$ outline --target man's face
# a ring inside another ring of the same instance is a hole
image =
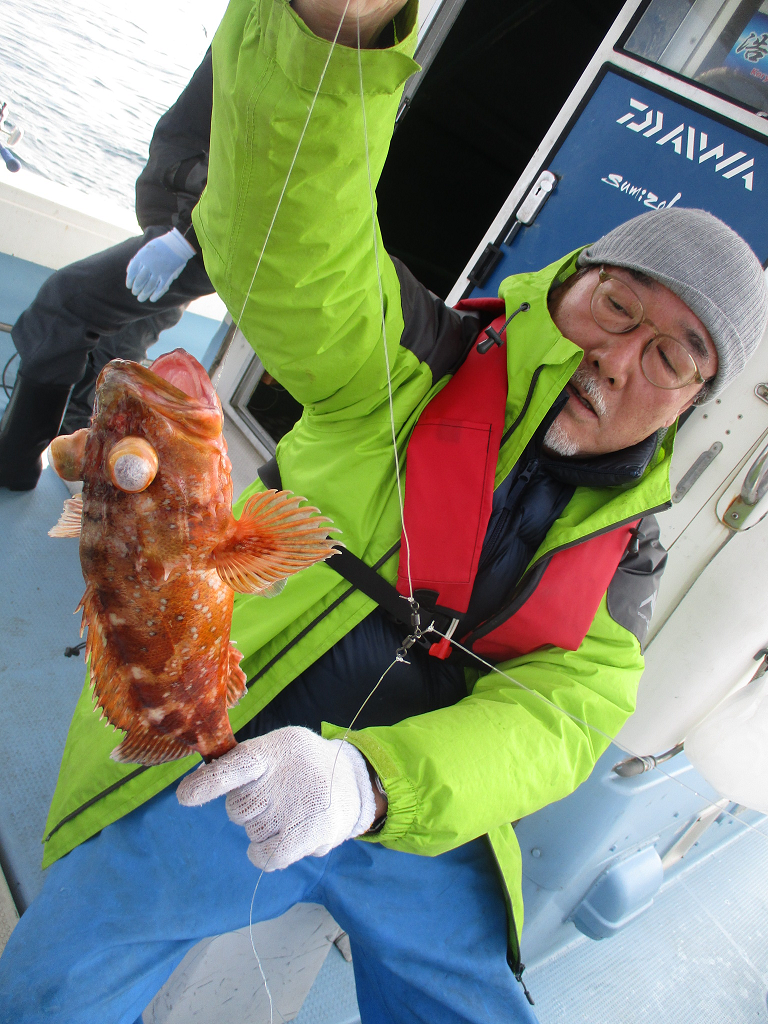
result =
[[[632,446],[661,428],[670,426],[693,402],[701,387],[697,380],[678,390],[666,390],[653,385],[644,375],[641,364],[644,349],[656,332],[650,324],[644,322],[625,334],[612,334],[598,325],[592,315],[590,304],[600,270],[596,267],[570,280],[550,295],[550,313],[561,334],[584,350],[584,359],[566,387],[569,398],[546,437],[545,446],[558,454],[586,456],[607,453]],[[687,348],[704,378],[708,379],[716,373],[718,362],[715,347],[705,327],[684,302],[665,286],[642,276],[639,280],[628,270],[606,266],[605,271],[629,286],[641,300],[645,315],[661,333],[672,336]]]

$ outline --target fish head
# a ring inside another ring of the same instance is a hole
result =
[[[223,424],[221,404],[205,369],[197,360],[180,348],[156,358],[149,368],[135,362],[119,359],[113,360],[104,367],[97,381],[92,428],[126,435],[138,418],[140,428],[146,428],[154,420],[165,421],[168,427],[201,439],[214,441],[221,436]]]
[[[83,479],[125,495],[144,494],[145,500],[138,504],[145,508],[148,499],[191,508],[223,500],[231,507],[230,465],[222,432],[223,418],[221,403],[205,370],[196,359],[180,348],[157,358],[149,368],[135,362],[116,359],[104,366],[97,383],[93,418],[85,448]]]
[[[199,362],[181,349],[159,356],[149,368],[135,362],[117,359],[105,365],[97,381],[93,418],[87,432],[59,438],[51,451],[52,463],[65,478],[83,480],[83,532],[81,536],[81,560],[87,550],[103,551],[103,538],[110,537],[125,551],[138,551],[137,561],[167,580],[171,571],[188,567],[189,551],[215,544],[231,517],[232,488],[227,448],[222,434],[223,418],[221,403],[205,370]]]

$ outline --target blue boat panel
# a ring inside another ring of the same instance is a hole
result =
[[[295,1024],[360,1024],[360,1016],[357,1004],[353,965],[347,962],[333,945],[298,1015],[294,1018]]]
[[[46,468],[35,491],[15,493],[0,488],[0,534],[3,540],[0,556],[3,585],[2,609],[3,655],[0,671],[0,778],[0,863],[20,913],[37,894],[42,884],[42,837],[48,808],[53,793],[69,722],[83,684],[85,669],[83,657],[64,657],[65,648],[79,643],[79,618],[73,615],[84,589],[77,540],[48,538],[47,532],[57,521],[70,492],[52,469]],[[9,334],[0,333],[0,361],[4,365],[13,350]],[[0,411],[6,406],[6,396],[0,391]]]
[[[768,867],[768,834],[763,823],[761,833],[725,821],[720,828],[738,834],[732,842],[695,864],[671,884],[664,884],[649,910],[616,936],[597,943],[580,935],[571,945],[540,964],[530,964],[524,978],[536,1002],[535,1013],[541,1024],[649,1024],[693,1024],[721,1022],[745,1024],[764,1020],[766,1012],[765,878]]]
[[[649,210],[673,206],[706,209],[727,222],[749,242],[764,265],[768,260],[768,142],[711,117],[668,93],[652,89],[633,78],[607,71],[547,166],[559,179],[554,191],[533,224],[520,230],[509,246],[501,243],[503,257],[484,286],[471,292],[475,295],[496,295],[501,281],[510,274],[536,270],[574,249],[589,243],[620,223]]]
[[[50,269],[5,253],[0,252],[0,321],[12,325],[32,301],[42,285],[52,272]]]

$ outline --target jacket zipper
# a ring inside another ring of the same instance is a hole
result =
[[[535,1005],[534,1001],[523,980],[523,974],[525,967],[520,958],[520,941],[511,900],[500,864],[490,841],[486,836],[486,841],[492,857],[500,882],[509,923],[507,950],[507,962],[515,978],[521,985],[526,998],[530,1005]]]
[[[532,457],[529,461],[518,477],[510,491],[505,504],[509,507],[514,505],[531,478],[538,468],[540,460],[536,457]]]
[[[483,553],[478,568],[478,572],[485,566],[494,553],[494,547],[501,533],[505,532],[508,525],[509,515],[531,478],[538,468],[540,460],[535,457],[530,459],[525,467],[521,472],[509,492],[503,508],[499,510],[498,517],[491,534],[483,543]]]

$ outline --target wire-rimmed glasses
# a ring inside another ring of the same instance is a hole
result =
[[[650,325],[655,333],[643,350],[641,364],[646,379],[655,386],[667,390],[676,390],[695,382],[702,384],[707,383],[688,348],[672,336],[661,333],[658,328],[645,314],[641,300],[630,286],[621,280],[611,276],[601,265],[598,283],[593,292],[590,305],[593,318],[600,327],[612,334],[624,334],[645,323]]]

